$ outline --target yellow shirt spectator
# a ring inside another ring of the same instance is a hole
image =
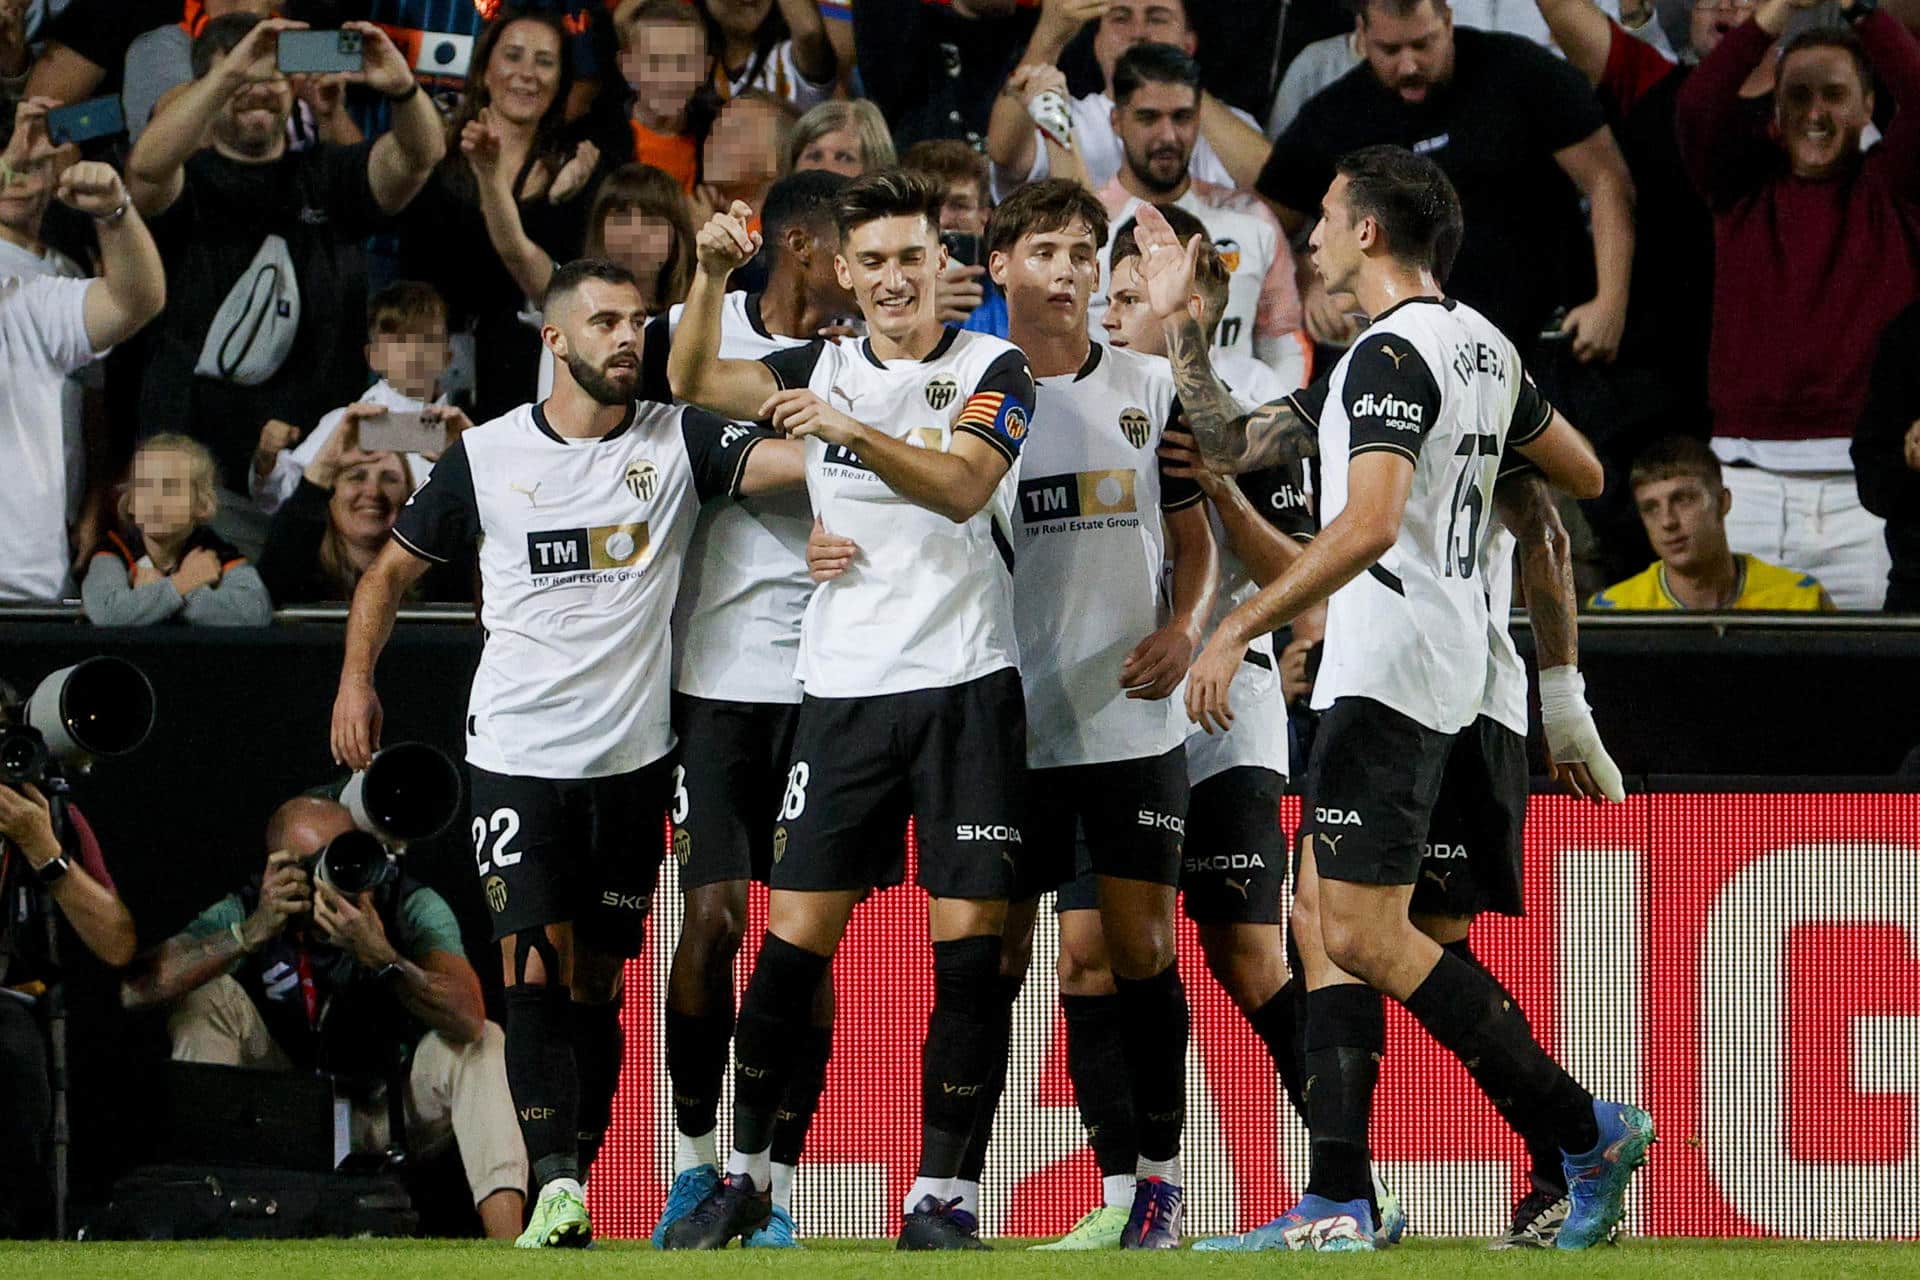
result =
[[[1748,554],[1735,555],[1739,578],[1731,609],[1744,610],[1832,612],[1835,606],[1816,579],[1798,571],[1771,564]],[[1686,608],[1669,589],[1666,563],[1658,560],[1642,572],[1595,594],[1589,601],[1591,609],[1611,611],[1666,611]]]

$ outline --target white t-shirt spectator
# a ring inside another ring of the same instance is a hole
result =
[[[250,493],[259,509],[268,514],[276,512],[295,491],[307,465],[312,461],[344,420],[346,410],[344,406],[329,412],[292,448],[281,451],[270,474],[263,479],[251,466],[248,473]],[[428,403],[407,397],[381,378],[360,397],[360,402],[378,404],[393,412],[420,412]],[[409,453],[406,458],[414,487],[425,483],[432,470],[432,462],[423,455]],[[430,403],[443,407],[449,402],[444,395]]]
[[[0,278],[0,476],[0,601],[56,601],[69,593],[68,518],[76,496],[70,483],[64,416],[72,374],[96,358],[85,327],[84,302],[91,281],[43,274],[25,278],[17,274]]]
[[[723,68],[716,70],[716,78],[726,78],[729,97],[751,90],[760,90],[790,102],[803,113],[831,96],[835,87],[833,80],[819,85],[803,76],[795,60],[792,39],[786,39],[773,46],[764,57],[756,53],[748,61],[740,77],[733,77]]]
[[[1103,188],[1116,177],[1123,163],[1123,148],[1111,120],[1114,102],[1105,92],[1069,99],[1073,147],[1080,153],[1093,189]],[[1014,174],[995,164],[992,169],[995,200],[1002,200],[1021,185],[1050,176],[1050,162],[1041,136],[1037,128],[1034,133],[1034,161],[1025,175]],[[1236,183],[1203,134],[1198,138],[1190,163],[1190,174],[1196,180],[1230,188]],[[1259,129],[1259,122],[1237,108],[1230,108],[1250,125]]]

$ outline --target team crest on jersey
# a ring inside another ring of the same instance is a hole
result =
[[[1008,439],[1018,441],[1024,438],[1028,428],[1028,420],[1025,412],[1019,406],[1012,406],[1005,411],[1004,420],[1005,433]]]
[[[929,407],[937,411],[943,411],[951,405],[957,396],[959,388],[957,380],[949,375],[941,375],[929,380],[925,388],[925,397]]]
[[[691,836],[685,827],[675,827],[672,845],[673,854],[678,865],[683,868],[687,866],[690,860],[691,852]]]
[[[1148,439],[1151,427],[1150,419],[1146,412],[1136,407],[1129,407],[1122,412],[1119,418],[1119,428],[1126,439],[1135,449],[1144,447]]]
[[[651,501],[658,487],[658,473],[652,462],[634,462],[627,467],[624,478],[625,487],[632,493],[636,500],[643,502]]]
[[[507,885],[500,876],[495,875],[489,878],[483,886],[486,900],[492,912],[498,915],[506,909],[508,898]]]
[[[1237,241],[1229,238],[1215,241],[1215,247],[1227,272],[1231,274],[1239,271],[1243,251]]]
[[[782,825],[775,828],[772,840],[772,858],[775,863],[779,863],[784,857],[788,841],[788,832],[786,826]]]

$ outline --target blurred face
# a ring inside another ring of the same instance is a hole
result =
[[[336,480],[329,506],[330,521],[349,543],[365,548],[376,548],[386,540],[401,509],[410,495],[410,485],[405,467],[398,454],[380,453],[342,470]]]
[[[1126,50],[1139,43],[1170,43],[1192,53],[1196,46],[1195,38],[1188,26],[1183,0],[1114,0],[1100,20],[1094,39],[1094,54],[1106,82],[1110,87],[1115,64]]]
[[[836,260],[839,249],[837,230],[830,221],[823,227],[790,229],[786,247],[787,253],[804,252],[806,285],[810,307],[823,315],[845,316],[857,311],[858,305],[850,289],[841,283]],[[792,238],[797,230],[799,239]]]
[[[917,214],[875,219],[851,230],[835,260],[839,280],[854,296],[871,329],[897,342],[904,342],[920,328],[938,325],[935,297],[937,279],[947,260],[932,223]]]
[[[1102,322],[1109,345],[1152,355],[1166,355],[1164,332],[1161,323],[1153,314],[1148,300],[1145,283],[1140,271],[1141,260],[1136,254],[1114,264],[1108,293],[1109,305]]]
[[[630,269],[645,285],[657,280],[662,269],[671,258],[674,248],[674,228],[666,218],[635,209],[610,212],[601,226],[604,255]]]
[[[560,36],[544,24],[532,21],[515,21],[504,30],[490,57],[483,77],[490,106],[510,123],[525,127],[537,123],[553,103],[557,94],[561,71]]]
[[[1435,0],[1424,0],[1411,14],[1402,17],[1385,4],[1371,3],[1363,10],[1359,31],[1361,51],[1377,80],[1411,105],[1426,101],[1433,88],[1450,80],[1453,66],[1452,14],[1450,8],[1436,7]]]
[[[1350,291],[1364,257],[1362,244],[1363,228],[1354,226],[1347,196],[1348,178],[1343,174],[1337,174],[1322,202],[1321,215],[1309,238],[1310,261],[1330,293]]]
[[[630,46],[619,54],[624,79],[635,92],[642,114],[657,119],[678,116],[706,79],[706,44],[704,30],[696,23],[650,22],[629,29]]]
[[[1199,134],[1197,93],[1185,85],[1147,83],[1138,88],[1126,104],[1113,108],[1112,121],[1122,144],[1128,170],[1141,185],[1154,194],[1173,193],[1187,182],[1190,160]]]
[[[32,161],[23,161],[20,167],[12,169],[10,175],[0,179],[0,225],[30,239],[37,240],[54,185],[56,158],[49,156]]]
[[[435,387],[451,362],[452,355],[444,320],[415,321],[410,328],[401,332],[375,334],[366,351],[369,367],[403,394],[419,400],[430,400]]]
[[[1816,47],[1796,51],[1780,65],[1776,95],[1776,125],[1794,175],[1804,178],[1826,178],[1839,172],[1858,156],[1861,134],[1871,119],[1873,101],[1850,55],[1843,49]]]
[[[774,108],[758,99],[735,99],[729,101],[716,118],[705,143],[703,171],[708,181],[724,187],[744,188],[767,184],[779,175],[779,163]]]
[[[992,253],[989,265],[994,280],[1005,292],[1010,313],[1049,336],[1064,337],[1085,334],[1088,300],[1099,279],[1100,267],[1092,229],[1078,219],[1068,226],[1052,231],[1031,232],[1020,237],[1010,249]]]
[[[941,232],[954,232],[981,235],[985,233],[991,212],[991,207],[979,185],[971,182],[961,182],[949,186],[941,206],[940,227]]]
[[[551,312],[542,336],[556,357],[565,363],[575,382],[597,403],[609,406],[628,404],[636,397],[647,312],[643,299],[636,287],[597,280],[588,280]]]
[[[250,156],[268,155],[282,142],[293,101],[292,85],[277,68],[274,53],[270,51],[251,65],[242,84],[229,96],[213,122],[212,130],[215,141],[226,149]]]
[[[1755,8],[1754,0],[1696,0],[1691,10],[1689,34],[1691,48],[1695,54],[1702,57],[1711,52],[1725,34],[1748,19]]]
[[[773,8],[773,0],[704,0],[705,7],[728,38],[745,40],[753,38]]]
[[[196,525],[201,514],[195,510],[192,463],[187,455],[173,450],[144,450],[135,457],[131,482],[129,510],[132,521],[147,540],[172,542],[186,536]]]
[[[1635,489],[1636,506],[1656,555],[1674,571],[1696,573],[1713,569],[1730,554],[1723,520],[1731,504],[1731,493],[1699,476],[1685,475],[1639,484]]]
[[[815,139],[803,149],[795,164],[795,171],[822,170],[853,178],[861,177],[865,171],[864,159],[859,140],[851,130],[840,129],[828,132]]]

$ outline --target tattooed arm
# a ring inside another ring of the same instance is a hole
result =
[[[1577,604],[1569,536],[1554,505],[1548,483],[1531,469],[1500,478],[1493,493],[1500,519],[1518,540],[1521,579],[1525,589],[1525,604],[1534,634],[1537,663],[1541,669],[1578,665]]]
[[[1248,412],[1212,370],[1206,336],[1193,316],[1184,311],[1164,322],[1175,380],[1190,425],[1208,469],[1223,473],[1241,473],[1289,463],[1316,454],[1318,429],[1288,396]]]

